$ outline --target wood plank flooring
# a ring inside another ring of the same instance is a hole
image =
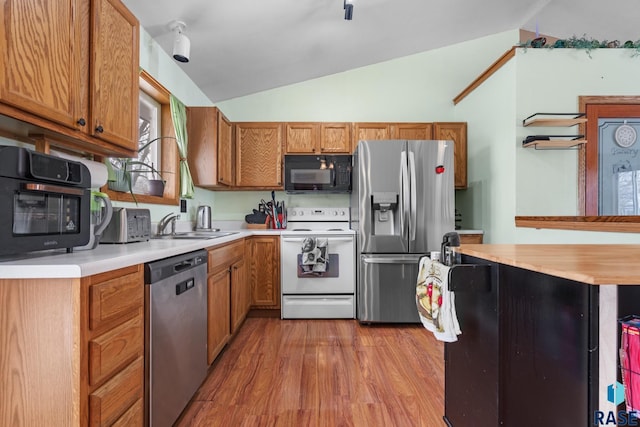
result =
[[[444,426],[444,371],[443,344],[433,338],[432,334],[420,326],[379,325],[365,326],[354,320],[283,320],[271,318],[247,318],[237,335],[215,362],[207,378],[178,421],[177,426],[389,426]]]

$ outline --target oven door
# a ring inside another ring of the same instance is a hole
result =
[[[283,294],[353,294],[355,290],[355,247],[353,235],[320,235],[306,234],[302,236],[281,235],[281,286]],[[309,237],[313,239],[326,239],[327,245],[327,263],[322,272],[316,271],[307,264],[303,255],[303,242]]]

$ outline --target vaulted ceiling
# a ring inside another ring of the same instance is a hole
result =
[[[213,102],[217,102],[356,68],[509,30],[524,29],[561,38],[585,36],[600,40],[640,40],[638,0],[609,0],[605,2],[590,0],[486,0],[354,0],[353,20],[344,20],[344,0],[122,0],[140,21],[142,26],[166,52],[172,53],[174,35],[169,27],[170,22],[181,19],[187,26],[185,33],[191,41],[190,62],[178,64]]]

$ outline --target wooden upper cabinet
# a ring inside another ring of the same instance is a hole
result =
[[[285,154],[312,154],[343,153],[347,154],[351,153],[351,123],[346,123],[298,122],[300,123],[286,123],[285,139]]]
[[[354,151],[359,140],[382,140],[391,139],[391,124],[383,122],[379,123],[354,123],[353,128],[353,147]]]
[[[233,160],[233,126],[220,110],[215,107],[187,107],[187,122],[189,139],[188,160],[194,184],[200,187],[209,188],[215,188],[221,186],[230,186],[234,185]]]
[[[0,20],[3,24],[0,40],[0,50],[2,57],[2,66],[0,66],[0,101],[33,113],[39,116],[72,128],[77,127],[76,123],[81,117],[81,57],[86,55],[82,50],[82,22],[77,15],[84,0],[41,1],[37,0],[4,0],[0,8]]]
[[[440,123],[434,123],[434,139],[441,140],[454,140],[454,180],[456,189],[463,189],[467,187],[467,122],[459,122],[447,123],[444,122]]]
[[[2,114],[56,133],[60,136],[52,141],[72,148],[104,155],[133,155],[137,148],[139,41],[139,22],[119,0],[67,0],[51,1],[29,0],[3,0],[0,9],[0,20],[3,24],[0,40],[0,110]]]
[[[309,154],[316,153],[319,148],[319,140],[320,128],[319,123],[286,123],[286,127],[285,154]]]
[[[349,154],[352,152],[351,131],[351,123],[321,123],[320,142],[320,153],[342,153]]]
[[[282,189],[282,156],[283,124],[275,122],[246,122],[242,123],[235,123],[235,145],[236,187],[243,187],[273,189]]]
[[[433,123],[395,123],[391,125],[391,139],[421,140],[428,140],[433,139]]]
[[[136,150],[138,145],[139,91],[138,77],[139,71],[139,23],[135,16],[118,0],[92,0],[92,27],[90,76],[91,128],[87,131],[96,137],[131,150]]]
[[[217,159],[218,173],[218,182],[224,185],[233,186],[235,183],[235,179],[233,157],[234,152],[233,129],[233,125],[219,109],[217,113],[218,145],[218,155]]]

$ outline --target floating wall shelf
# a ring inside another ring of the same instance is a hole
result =
[[[585,113],[536,113],[523,120],[523,127],[569,127],[584,123],[586,123]],[[533,147],[537,149],[564,149],[577,147],[588,142],[584,139],[584,135],[529,135],[523,142],[523,147]]]
[[[577,125],[582,123],[586,123],[585,113],[536,113],[523,120],[523,127],[532,126],[541,127],[545,126],[562,127],[568,127]],[[557,117],[559,116],[570,116],[568,117]]]

